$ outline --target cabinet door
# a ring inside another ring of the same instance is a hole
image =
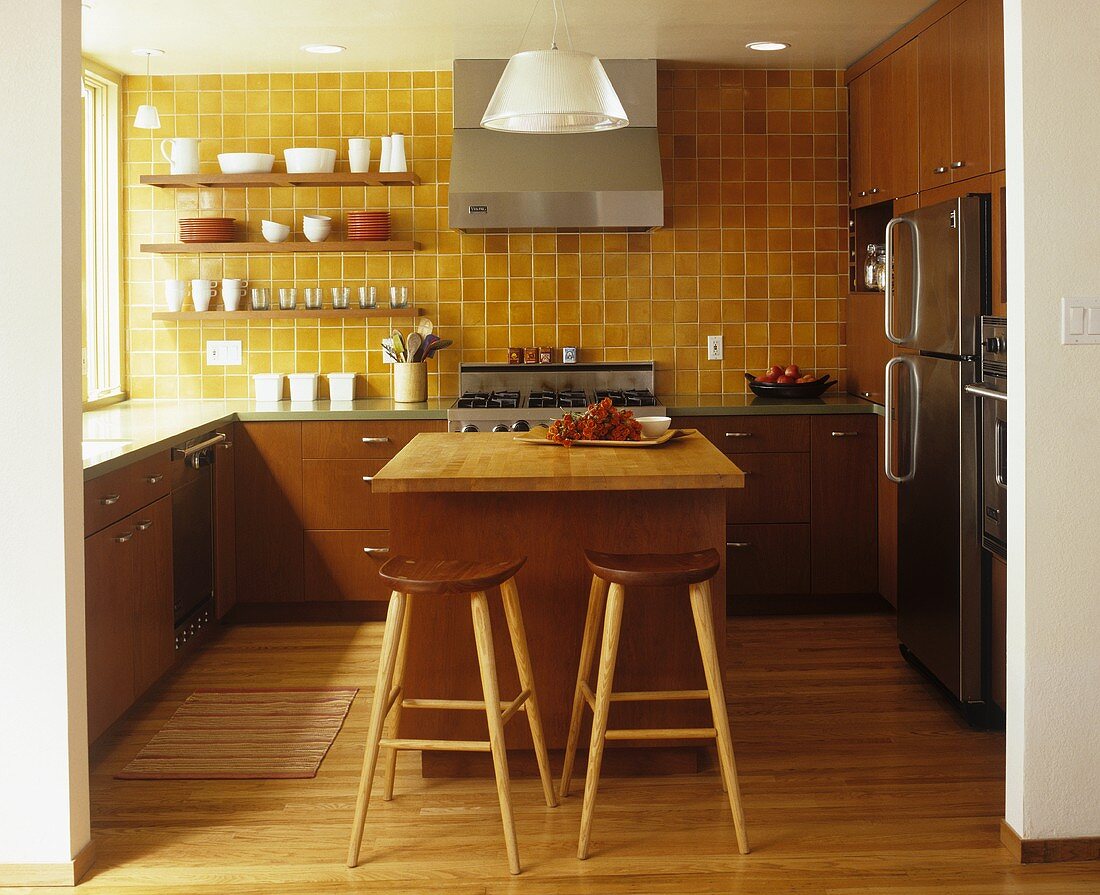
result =
[[[988,0],[989,58],[990,112],[990,170],[995,171],[1005,170],[1005,105],[1003,0]]]
[[[897,497],[897,485],[885,475],[885,439],[887,423],[885,417],[878,417],[878,452],[876,476],[878,481],[878,592],[895,608],[897,604],[897,522],[898,518]]]
[[[302,424],[293,422],[239,423],[233,449],[236,501],[237,597],[242,602],[297,602],[303,599],[302,452]]]
[[[803,524],[766,524],[762,525],[727,525],[727,592],[730,596],[806,594],[810,592],[811,583],[810,564],[810,526]]]
[[[384,460],[303,460],[303,525],[308,530],[383,530],[389,528],[389,495],[384,493],[373,494],[371,479],[388,461]]]
[[[795,523],[808,521],[810,516],[810,456],[805,453],[741,453],[729,455],[731,459],[745,474],[744,488],[727,490],[727,523]]]
[[[919,187],[922,191],[951,182],[951,127],[952,121],[951,98],[951,31],[948,16],[937,21],[917,37],[919,84]]]
[[[961,180],[990,172],[990,112],[988,0],[967,0],[946,17],[950,34],[951,102],[951,180]]]
[[[867,126],[868,134],[868,184],[867,189],[869,201],[878,202],[892,197],[892,185],[890,181],[890,159],[892,139],[886,118],[890,107],[892,87],[891,82],[891,62],[889,57],[874,66],[864,77],[869,78],[870,103]]]
[[[848,299],[847,346],[847,386],[850,393],[880,404],[884,404],[885,365],[891,353],[890,344],[884,336],[884,296],[880,293],[852,293]]]
[[[214,467],[215,577],[215,601],[217,618],[222,619],[236,603],[236,570],[235,455],[237,434],[234,427],[227,430],[228,439],[218,450]]]
[[[919,150],[918,127],[919,91],[918,44],[914,39],[904,45],[879,64],[887,69],[887,75],[880,79],[884,84],[885,93],[880,106],[878,98],[874,97],[876,107],[881,108],[883,121],[878,129],[883,135],[883,177],[886,198],[895,198],[916,193],[919,187]]]
[[[856,78],[849,84],[850,176],[851,205],[856,206],[868,203],[871,174],[870,166],[872,114],[871,97],[871,77],[869,72]]]
[[[378,575],[378,569],[388,556],[389,531],[306,531],[305,536],[305,599],[309,601],[387,601],[391,592],[385,581]]]
[[[135,532],[130,519],[125,519],[85,539],[85,603],[89,741],[95,741],[131,704],[134,697],[134,640],[133,636]]]
[[[171,497],[165,497],[128,518],[133,530],[134,580],[133,592],[134,602],[133,630],[134,634],[134,686],[132,697],[137,698],[172,666],[175,655],[174,634]]]
[[[815,594],[870,594],[878,592],[877,555],[877,415],[814,416],[811,421],[811,519],[812,589]]]

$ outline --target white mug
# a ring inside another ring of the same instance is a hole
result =
[[[379,168],[380,173],[391,172],[391,147],[392,141],[390,136],[383,136],[380,138],[381,144],[381,148]]]
[[[212,298],[216,295],[217,287],[215,283],[209,279],[192,279],[191,284],[192,299],[196,311],[201,312],[208,311]]]
[[[245,294],[248,284],[247,280],[236,278],[226,278],[222,280],[222,295],[224,307],[226,311],[237,311],[241,299]]]
[[[185,280],[175,279],[170,279],[165,281],[164,286],[164,290],[167,307],[170,312],[177,312],[181,311],[186,294],[187,287]]]
[[[162,155],[170,164],[170,174],[196,174],[199,170],[198,138],[182,137],[163,139],[160,148]],[[166,145],[171,145],[171,155],[166,150]]]
[[[350,138],[348,142],[349,148],[349,170],[354,173],[365,173],[369,171],[371,156],[370,142],[368,138]]]

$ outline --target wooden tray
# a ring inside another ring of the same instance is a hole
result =
[[[573,442],[572,446],[639,448],[657,447],[679,438],[693,434],[698,430],[671,428],[657,438],[638,441],[588,440],[580,440]],[[538,426],[525,433],[514,436],[514,440],[521,443],[564,446],[547,438],[548,427]]]

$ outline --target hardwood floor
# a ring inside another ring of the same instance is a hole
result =
[[[126,717],[94,759],[92,785],[93,823],[99,858],[81,890],[116,893],[311,893],[350,892],[571,895],[583,893],[792,893],[934,895],[1093,893],[1100,891],[1100,865],[1016,866],[998,841],[1002,812],[1003,736],[971,731],[899,657],[888,615],[821,618],[742,618],[729,621],[726,685],[752,854],[741,858],[718,775],[641,779],[603,778],[588,861],[575,859],[581,802],[576,793],[555,810],[546,809],[537,777],[513,780],[513,800],[523,875],[509,876],[493,780],[420,779],[415,752],[400,755],[394,802],[371,802],[359,868],[344,867],[382,624],[231,627]],[[341,733],[314,780],[212,781],[117,781],[112,776],[152,735],[194,687],[355,685],[361,689]]]

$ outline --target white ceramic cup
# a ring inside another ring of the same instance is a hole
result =
[[[167,307],[170,312],[177,312],[181,311],[187,290],[187,285],[184,280],[176,279],[170,279],[165,281],[164,286],[164,291]]]
[[[200,141],[199,138],[181,137],[162,139],[160,150],[162,155],[170,164],[170,174],[196,174],[199,170],[199,156],[198,145]],[[166,147],[171,147],[170,154]]]
[[[348,142],[349,162],[349,170],[354,173],[365,173],[369,171],[371,158],[370,142],[368,138],[350,138]]]
[[[209,310],[210,303],[212,299],[216,294],[217,288],[216,284],[210,279],[192,279],[191,286],[192,300],[196,311],[203,312]]]
[[[222,280],[222,293],[223,303],[226,311],[237,311],[241,300],[245,294],[248,285],[248,281],[240,278],[227,278]]]

